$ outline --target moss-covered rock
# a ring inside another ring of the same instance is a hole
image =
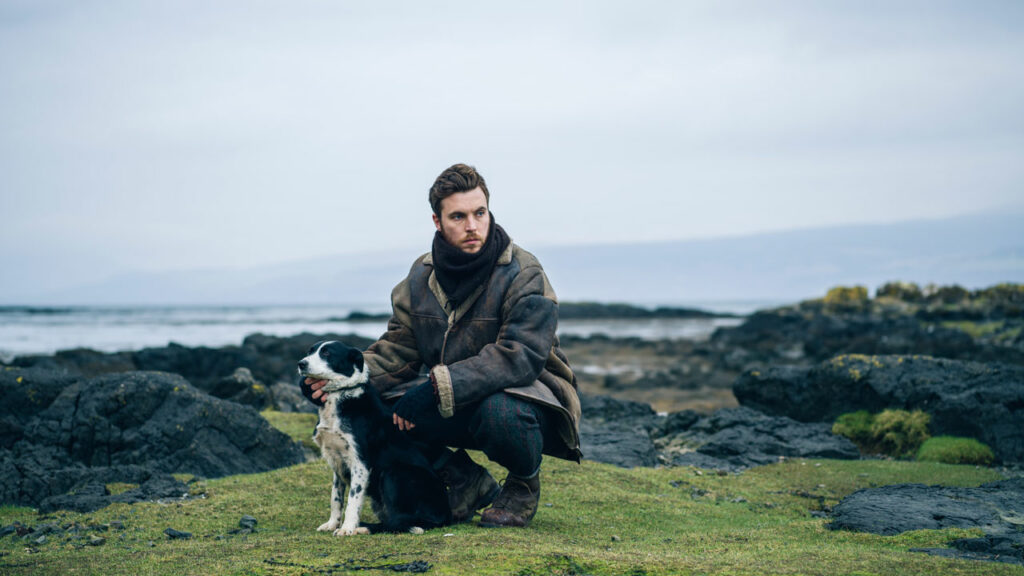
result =
[[[900,458],[912,456],[929,437],[928,426],[930,416],[922,411],[885,410],[875,416],[864,409],[856,412],[841,415],[832,428],[833,433],[848,437],[854,442],[863,453],[885,455]]]

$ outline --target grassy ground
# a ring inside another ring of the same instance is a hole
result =
[[[193,492],[204,496],[180,502],[112,506],[89,514],[58,513],[42,518],[29,508],[0,508],[0,527],[18,521],[31,526],[46,522],[110,528],[106,531],[83,531],[78,538],[59,535],[39,545],[12,535],[0,540],[0,574],[349,574],[379,567],[369,573],[388,573],[382,566],[426,562],[431,574],[492,574],[529,576],[569,574],[1024,574],[1024,567],[945,559],[907,551],[912,547],[940,547],[952,539],[973,534],[965,530],[921,531],[890,537],[827,530],[826,520],[813,517],[809,511],[829,506],[858,488],[901,482],[973,486],[999,477],[991,470],[931,463],[868,461],[794,460],[733,475],[720,475],[691,468],[627,470],[590,462],[579,465],[547,458],[542,471],[541,508],[529,530],[487,530],[468,524],[430,531],[423,535],[381,535],[340,538],[314,530],[328,515],[330,473],[321,461],[270,472],[193,482]],[[272,415],[275,424],[305,436],[312,427],[306,416]],[[246,513],[259,520],[257,533],[228,534]],[[171,540],[163,532],[167,527],[194,534],[190,540]],[[102,545],[84,545],[95,536],[106,538]]]

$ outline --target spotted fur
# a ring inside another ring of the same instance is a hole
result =
[[[329,519],[317,529],[343,536],[381,531],[420,533],[427,529],[450,523],[451,517],[444,486],[426,459],[393,424],[391,415],[372,386],[368,385],[368,371],[358,350],[336,341],[316,343],[298,364],[300,378],[310,377],[328,380],[326,400],[319,410],[319,418],[313,437],[334,474]],[[372,525],[360,524],[359,514],[368,496],[381,523]]]

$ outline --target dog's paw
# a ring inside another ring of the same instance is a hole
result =
[[[350,528],[343,527],[334,531],[335,536],[367,535],[371,533],[368,528],[362,526],[358,526],[360,527]]]
[[[423,528],[414,526],[415,527],[411,527],[408,531],[409,534],[420,535],[425,533],[425,530]]]
[[[317,531],[332,531],[338,528],[339,522],[335,520],[330,520],[317,528]]]

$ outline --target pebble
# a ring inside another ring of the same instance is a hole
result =
[[[257,519],[252,516],[248,515],[244,515],[239,522],[239,526],[244,529],[255,530],[256,526],[258,523]]]
[[[172,528],[168,528],[163,531],[169,538],[174,539],[189,539],[193,536],[191,533],[179,531]]]

